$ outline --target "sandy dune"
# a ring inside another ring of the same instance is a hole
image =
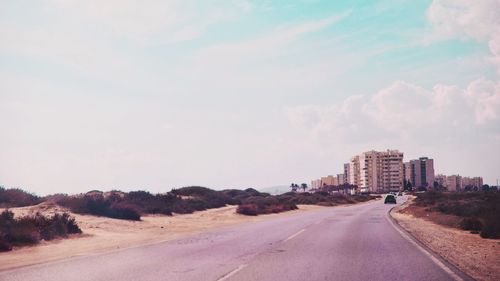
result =
[[[81,228],[84,234],[74,236],[68,239],[61,239],[41,243],[35,246],[17,248],[10,252],[0,253],[0,270],[57,260],[74,256],[94,254],[122,248],[131,247],[175,239],[184,236],[218,228],[245,222],[259,221],[280,216],[288,216],[296,213],[325,207],[306,205],[300,205],[298,210],[279,214],[263,215],[255,217],[244,216],[235,213],[236,206],[231,206],[183,215],[166,216],[160,215],[151,215],[142,217],[142,221],[137,222],[85,215],[72,214]],[[64,208],[47,203],[43,203],[36,206],[10,209],[18,216],[35,213],[38,211],[46,215],[66,211]]]

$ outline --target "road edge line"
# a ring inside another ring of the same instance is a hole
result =
[[[394,229],[400,233],[400,235],[412,244],[428,257],[438,266],[442,269],[456,281],[463,281],[474,280],[474,279],[449,262],[417,239],[416,237],[401,226],[390,214],[396,206],[394,206],[385,214]]]

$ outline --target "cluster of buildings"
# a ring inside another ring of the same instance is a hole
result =
[[[344,164],[343,173],[323,177],[312,181],[311,186],[311,190],[322,190],[329,187],[333,187],[344,186],[349,188],[351,193],[356,192],[382,192],[436,188],[446,189],[450,191],[459,191],[468,188],[481,188],[483,184],[481,177],[463,177],[456,175],[449,176],[439,175],[435,175],[434,164],[434,160],[426,157],[422,157],[404,162],[404,153],[397,150],[376,151],[372,150],[353,156],[349,163]]]
[[[435,176],[436,186],[443,188],[449,191],[454,191],[477,190],[483,186],[483,181],[482,177],[463,177],[459,175],[452,175],[448,176],[440,174]]]

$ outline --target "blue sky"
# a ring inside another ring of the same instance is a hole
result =
[[[437,172],[484,177],[486,182],[494,183],[499,175],[495,165],[500,154],[500,4],[498,0],[481,1],[477,3],[459,0],[409,1],[145,1],[75,1],[47,0],[34,3],[0,0],[0,184],[11,187],[22,187],[41,194],[59,192],[74,193],[96,188],[126,190],[144,188],[154,191],[195,184],[218,188],[262,187],[310,180],[324,175],[339,173],[352,155],[366,150],[393,148],[404,151],[406,159],[422,156],[434,157]]]

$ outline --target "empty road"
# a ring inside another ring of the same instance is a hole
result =
[[[371,202],[352,206],[328,208],[281,217],[259,222],[243,224],[188,237],[183,239],[96,255],[72,258],[61,261],[0,272],[0,280],[5,281],[15,280],[19,281],[40,280],[62,281],[75,280],[134,280],[273,280],[459,280],[461,275],[447,272],[447,267],[439,266],[432,258],[403,236],[391,223],[387,216],[388,210],[395,205],[384,205],[381,199]]]

